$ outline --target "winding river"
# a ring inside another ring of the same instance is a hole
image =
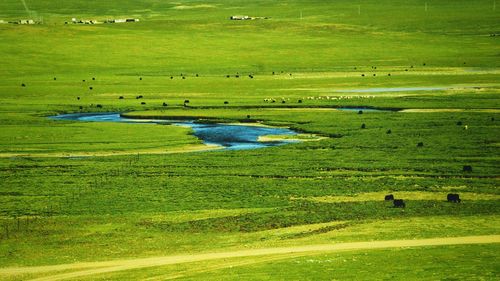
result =
[[[222,146],[224,149],[233,150],[242,150],[255,149],[286,144],[296,142],[291,140],[281,140],[264,142],[257,140],[261,137],[269,135],[296,135],[297,133],[290,129],[247,125],[239,125],[218,123],[212,124],[203,124],[192,121],[165,120],[135,119],[124,118],[119,113],[78,113],[74,114],[66,114],[49,117],[55,120],[81,121],[88,122],[119,122],[139,124],[152,124],[186,126],[192,128],[193,134],[204,142],[205,144]]]

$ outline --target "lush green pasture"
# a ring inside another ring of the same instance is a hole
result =
[[[0,2],[0,21],[43,17],[44,24],[29,26],[0,23],[0,209],[0,267],[53,264],[323,243],[499,234],[499,153],[500,88],[499,9],[493,9],[493,1],[294,1],[135,1],[26,1],[28,12],[21,1],[8,0]],[[273,257],[247,258],[128,271],[88,277],[120,280],[175,276],[189,280],[263,280],[444,279],[493,280],[498,274],[498,245],[465,245],[441,247],[384,250],[289,257],[279,260]],[[176,126],[58,121],[47,118],[57,113],[122,112],[134,118],[200,119],[206,122],[244,122],[287,127],[326,138],[259,150],[174,153],[203,149],[202,143],[188,129]],[[72,19],[140,18],[138,23],[90,25],[63,24]],[[394,208],[382,198],[392,192],[406,200],[406,209]],[[228,16],[240,14],[270,18],[248,21],[229,21]],[[463,201],[458,204],[445,202],[447,193],[459,193]],[[342,107],[380,108],[387,111],[344,111]],[[463,166],[472,166],[472,172],[464,172]],[[24,276],[0,276],[17,280]]]

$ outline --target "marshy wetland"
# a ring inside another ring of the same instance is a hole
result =
[[[317,1],[151,1],[9,1],[0,1],[0,20],[11,22],[32,18],[41,24],[0,24],[0,202],[0,280],[278,280],[444,280],[495,280],[499,277],[500,192],[498,188],[500,176],[500,109],[499,10],[491,0],[463,1]],[[71,18],[96,20],[137,18],[141,21],[109,24],[71,24]],[[254,20],[230,20],[235,15],[250,16]],[[448,200],[458,194],[461,200]],[[390,194],[395,200],[383,200]],[[395,206],[398,199],[406,204]]]

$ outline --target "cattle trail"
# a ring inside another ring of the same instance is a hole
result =
[[[45,276],[31,280],[46,281],[50,280],[54,281],[115,272],[176,264],[215,260],[222,260],[223,264],[225,259],[251,257],[257,258],[261,257],[264,261],[268,258],[273,260],[280,258],[284,259],[321,253],[351,251],[360,250],[414,247],[477,244],[500,243],[500,235],[487,235],[483,236],[448,237],[424,239],[356,242],[329,244],[322,244],[302,246],[267,248],[197,254],[154,257],[148,258],[115,260],[98,262],[87,262],[46,266],[0,268],[0,280],[2,276],[11,276],[27,274],[40,274],[53,272],[53,275]],[[72,272],[59,273],[56,271],[68,271],[73,270]],[[162,279],[171,279],[167,276],[161,276]]]

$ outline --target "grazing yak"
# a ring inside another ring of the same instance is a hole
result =
[[[451,193],[447,195],[447,200],[448,202],[459,203],[461,202],[461,199],[459,198],[459,194],[458,194]]]
[[[393,206],[396,208],[405,208],[405,204],[404,200],[400,199],[394,199],[393,202]]]
[[[388,194],[390,195],[386,195],[384,199],[386,201],[394,200],[394,195],[392,194]]]
[[[464,165],[463,168],[463,172],[472,172],[472,166],[468,165]]]

